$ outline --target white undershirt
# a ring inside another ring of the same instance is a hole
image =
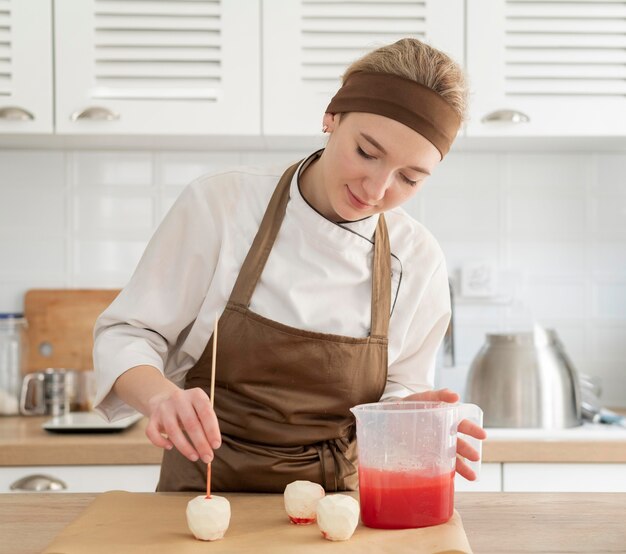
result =
[[[285,167],[265,169],[241,168],[199,178],[184,190],[151,239],[131,279],[113,303],[98,318],[95,329],[94,363],[97,377],[96,409],[111,421],[135,412],[111,391],[114,381],[129,368],[145,364],[154,366],[181,387],[188,370],[197,362],[211,336],[215,316],[223,311],[242,264],[257,231],[270,198]],[[370,329],[373,240],[378,216],[343,224],[333,223],[314,210],[300,194],[297,177],[306,166],[302,165],[292,180],[286,213],[274,245],[251,300],[250,309],[262,316],[299,329],[365,338]],[[430,233],[403,210],[398,208],[385,213],[392,254],[392,313],[390,321],[388,383],[383,397],[404,396],[433,387],[435,356],[451,315],[446,267],[441,250]],[[318,152],[304,162],[309,163]]]

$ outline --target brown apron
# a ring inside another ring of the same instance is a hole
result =
[[[285,215],[292,178],[300,163],[286,170],[275,189],[255,238],[241,269],[225,309],[219,320],[214,408],[220,425],[222,443],[212,463],[212,491],[283,492],[286,485],[295,480],[308,480],[319,483],[328,491],[354,490],[358,487],[355,422],[349,408],[357,404],[379,401],[385,387],[387,375],[387,337],[390,314],[391,263],[389,242],[384,217],[380,215],[376,230],[373,262],[370,337],[358,338],[300,330],[268,319],[249,310],[250,301]],[[158,491],[201,491],[206,489],[206,463],[190,461],[174,449],[164,452]],[[212,356],[212,337],[199,360],[186,376],[185,389],[199,387],[209,394]],[[325,286],[320,282],[320,295]]]

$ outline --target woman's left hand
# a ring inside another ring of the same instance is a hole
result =
[[[464,462],[464,458],[473,461],[479,461],[479,455],[477,451],[461,438],[457,438],[457,451],[456,472],[468,480],[472,481],[476,479],[475,472]],[[453,403],[458,402],[460,398],[458,394],[448,389],[441,389],[412,394],[406,397],[402,400],[409,401],[429,401]],[[480,440],[484,440],[487,435],[484,429],[477,424],[469,420],[465,419],[459,423],[458,428],[459,432],[473,437]]]

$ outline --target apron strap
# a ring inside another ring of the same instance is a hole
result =
[[[249,308],[251,298],[268,258],[285,215],[289,194],[291,181],[301,162],[297,162],[286,170],[282,176],[271,198],[260,226],[244,261],[230,296],[229,301],[245,308]]]
[[[314,444],[320,463],[324,489],[328,492],[350,490],[354,489],[353,483],[357,470],[355,465],[347,457],[348,450],[350,446],[350,442],[343,439],[339,438]]]
[[[385,221],[384,214],[380,213],[375,235],[372,286],[371,313],[371,338],[387,338],[388,332],[391,309],[391,257],[389,239],[387,227]]]

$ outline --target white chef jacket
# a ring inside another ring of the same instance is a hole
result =
[[[111,391],[115,380],[128,369],[138,365],[152,365],[182,388],[187,371],[198,361],[212,334],[215,317],[223,312],[240,269],[255,236],[271,196],[286,166],[272,169],[240,168],[200,177],[185,188],[152,237],[132,277],[115,301],[99,316],[95,328],[94,364],[97,377],[96,411],[112,421],[135,412]],[[298,183],[299,174],[321,151],[305,159],[292,179],[286,213],[274,245],[251,300],[250,309],[261,316],[303,330],[366,338],[370,331],[373,241],[378,215],[353,222],[335,224],[316,211],[301,195]],[[399,207],[385,213],[392,255],[392,308],[389,332],[387,385],[382,399],[405,396],[433,388],[435,356],[450,319],[450,301],[447,273],[442,252],[432,234]]]

